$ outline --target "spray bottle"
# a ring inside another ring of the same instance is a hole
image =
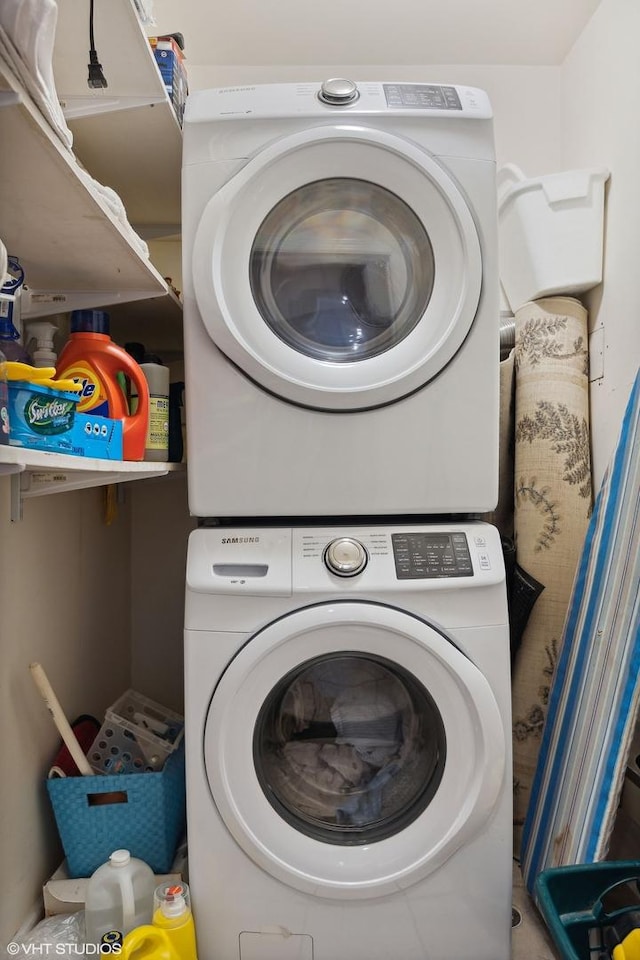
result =
[[[131,931],[124,939],[121,954],[124,960],[197,960],[195,932],[188,885],[183,882],[174,884],[166,883],[156,887],[154,894],[154,908],[152,924],[141,926]]]
[[[27,335],[27,343],[31,350],[32,365],[37,368],[55,367],[57,362],[57,355],[53,348],[53,339],[58,329],[56,325],[46,320],[28,321],[26,325]],[[30,345],[32,341],[36,341],[34,345]]]
[[[10,256],[8,260],[7,274],[0,290],[0,347],[7,360],[30,364],[30,357],[20,341],[20,301],[24,279],[24,271],[17,258]]]

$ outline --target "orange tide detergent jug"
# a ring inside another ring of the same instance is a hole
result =
[[[140,367],[126,351],[112,341],[109,332],[109,315],[105,311],[86,309],[71,312],[70,335],[60,354],[56,368],[56,379],[72,380],[82,386],[82,394],[77,410],[81,413],[123,420],[123,460],[143,461],[149,413],[149,393],[147,381]],[[138,403],[134,413],[130,413],[125,395],[118,380],[118,374],[122,374],[133,382],[138,398]]]
[[[183,882],[162,884],[155,889],[153,916],[152,924],[139,926],[130,932],[124,939],[120,955],[125,960],[197,960],[195,932],[188,885]]]

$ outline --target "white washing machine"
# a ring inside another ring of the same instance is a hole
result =
[[[491,106],[485,93],[473,88],[427,84],[329,82],[237,87],[195,92],[188,100],[184,125],[183,184],[183,282],[190,511],[196,516],[226,518],[466,513],[491,510],[497,502],[499,317],[495,170]]]
[[[498,532],[484,523],[449,523],[424,525],[293,528],[200,528],[191,534],[188,551],[185,630],[187,793],[190,870],[199,960],[510,960],[512,855],[509,643],[503,560]]]

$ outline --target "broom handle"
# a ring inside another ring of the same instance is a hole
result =
[[[39,662],[30,663],[29,668],[35,683],[56,726],[78,769],[83,776],[94,776],[95,774],[88,761],[66,717],[43,668]]]

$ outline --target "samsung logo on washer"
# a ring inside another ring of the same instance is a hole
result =
[[[256,543],[260,543],[260,537],[228,537],[226,538],[222,538],[221,543],[224,544],[233,544]]]

